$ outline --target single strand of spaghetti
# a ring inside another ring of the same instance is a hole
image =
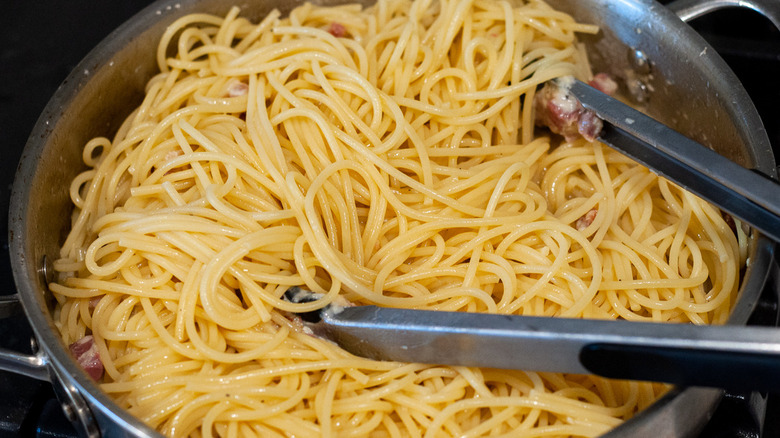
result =
[[[364,179],[369,189],[369,197],[367,203],[369,209],[368,213],[365,217],[361,238],[363,245],[363,260],[364,266],[371,253],[372,255],[378,245],[382,223],[386,220],[387,212],[387,200],[381,196],[375,181]]]
[[[270,28],[280,21],[281,13],[278,9],[272,9],[257,25],[251,26],[251,30],[245,35],[240,40],[234,47],[239,53],[246,53],[251,45],[255,44],[256,42],[263,34],[270,33]]]
[[[735,237],[723,219],[722,214],[714,207],[702,201],[695,195],[689,192],[682,193],[692,206],[692,211],[694,215],[702,225],[705,231],[715,246],[715,250],[719,256],[719,261],[722,263],[726,262],[733,263],[737,256]],[[720,236],[724,235],[729,236],[732,240],[728,246]]]
[[[398,368],[404,365],[395,362],[373,361],[352,357],[343,357],[317,361],[283,364],[221,376],[206,376],[197,380],[175,377],[171,379],[171,384],[187,384],[190,389],[202,392],[210,392],[221,391],[224,385],[258,386],[267,385],[268,379],[272,379],[309,372],[316,373],[323,372],[329,369],[342,369],[355,368],[368,371],[378,371]]]
[[[82,209],[85,207],[84,200],[81,195],[82,188],[87,184],[91,183],[96,173],[94,169],[85,171],[76,176],[71,183],[69,192],[71,201],[77,209]]]
[[[215,184],[211,184],[205,188],[205,198],[213,208],[224,216],[223,221],[242,227],[248,232],[256,231],[262,229],[261,225],[246,215],[244,210],[240,210],[224,200],[219,194],[215,193],[218,190],[223,193],[222,187],[217,188]]]
[[[92,332],[94,340],[98,348],[101,359],[103,363],[106,374],[116,381],[121,374],[111,359],[112,357],[106,349],[104,334],[111,332],[110,327],[123,326],[128,314],[132,309],[137,301],[133,296],[120,302],[121,298],[116,295],[110,295],[101,300],[95,308],[93,312],[93,323]],[[111,320],[114,320],[114,324],[109,325]]]
[[[668,258],[670,266],[677,266],[678,273],[680,269],[679,266],[681,262],[680,255],[692,215],[691,210],[686,209],[683,214],[678,220],[675,225],[675,231],[673,240],[668,251]]]
[[[457,83],[464,84],[462,93],[472,93],[477,92],[476,82],[476,78],[468,75],[464,70],[457,68],[446,68],[437,71],[426,78],[420,90],[419,97],[415,97],[420,103],[425,104],[435,105],[439,102],[430,102],[434,98],[441,98],[439,87],[446,86],[446,82],[450,82],[456,78],[461,80]],[[446,114],[452,116],[453,113],[457,115],[466,115],[478,110],[477,103],[470,100],[461,103],[462,106],[453,108],[451,107],[447,108],[448,112]],[[460,102],[452,101],[452,105]]]
[[[241,172],[243,178],[254,181],[276,198],[281,200],[282,196],[275,182],[264,175],[256,168],[254,168],[247,162],[228,155],[215,152],[191,152],[172,159],[159,167],[143,182],[146,184],[155,183],[172,170],[185,165],[199,165],[198,162],[209,162],[216,161],[228,164]],[[204,182],[203,187],[208,186],[210,180],[201,167],[200,168],[202,173],[198,176]]]
[[[316,60],[329,64],[340,64],[338,51],[332,46],[324,42],[309,38],[302,40],[290,40],[273,44],[253,51],[235,59],[228,64],[222,66],[221,75],[233,77],[252,76],[259,74],[265,74],[282,69],[292,63],[301,62],[307,63]]]
[[[209,62],[207,56],[199,56],[205,47],[214,47],[212,38],[216,33],[218,28],[208,27],[190,27],[183,30],[177,41],[177,55],[166,59],[167,64],[171,68],[179,69],[190,72],[202,71],[208,68]]]
[[[84,261],[87,268],[92,274],[101,277],[106,277],[116,272],[123,266],[128,263],[135,254],[130,248],[121,249],[118,244],[119,235],[115,233],[100,236],[88,247],[84,255]],[[105,253],[111,253],[115,254],[120,253],[118,257],[101,265],[99,263]]]
[[[492,72],[491,80],[488,89],[495,89],[505,84],[507,79],[513,80],[511,76],[508,79],[506,76],[506,72],[511,69],[515,45],[515,20],[513,16],[513,10],[508,2],[503,2],[497,5],[503,10],[503,15],[502,19],[504,27],[504,46],[507,50],[503,50],[501,56],[498,61]]]
[[[233,6],[224,17],[223,21],[220,25],[214,38],[214,43],[217,45],[230,47],[236,39],[240,39],[237,35],[244,19],[239,18],[240,8],[236,6]]]
[[[274,26],[271,31],[277,35],[294,35],[300,37],[305,36],[310,38],[304,38],[304,41],[313,41],[317,43],[316,49],[329,54],[342,65],[354,70],[359,70],[358,66],[354,63],[354,59],[342,42],[326,31],[312,27]]]
[[[173,38],[181,29],[185,28],[194,23],[200,22],[215,26],[219,26],[223,21],[222,17],[206,14],[189,14],[177,20],[165,29],[166,30],[160,40],[157,51],[157,61],[158,67],[163,73],[168,71],[166,62],[168,46]]]
[[[310,253],[305,253],[304,246],[309,244],[303,234],[295,241],[293,256],[297,273],[301,278],[303,283],[310,290],[315,293],[325,294],[326,292],[315,277],[316,273],[316,268],[319,264],[318,260]],[[341,284],[336,278],[333,282],[335,284]]]
[[[347,117],[350,122],[358,128],[359,132],[367,137],[370,143],[378,148],[382,142],[376,133],[380,132],[379,125],[382,118],[382,110],[381,101],[378,93],[366,80],[353,70],[340,65],[329,64],[322,66],[318,63],[313,63],[313,71],[323,89],[328,96],[337,103],[331,107]],[[347,91],[368,103],[372,109],[371,125],[366,125],[361,118],[340,99],[336,90]],[[396,127],[394,134],[386,143],[397,144],[400,140],[401,132],[400,128]],[[326,75],[332,77],[327,80]]]
[[[503,285],[501,299],[496,304],[496,312],[503,313],[507,313],[503,309],[507,307],[514,293],[518,288],[517,278],[511,264],[505,258],[496,256],[494,253],[489,252],[482,255],[484,259],[487,263],[480,264],[480,268],[485,271],[490,272],[500,278]]]
[[[416,180],[407,176],[360,145],[356,144],[352,139],[345,138],[336,131],[336,135],[362,157],[366,159],[373,166],[368,166],[364,169],[372,176],[371,180],[380,181],[384,179],[377,173],[381,171],[427,197],[433,199],[451,207],[456,211],[476,216],[480,216],[481,210],[461,204],[452,198],[440,194],[430,189]],[[383,195],[391,201],[391,205],[411,218],[416,218],[424,220],[433,218],[429,215],[407,208],[404,204],[397,202],[397,199],[388,188],[378,184],[377,186],[383,190]]]
[[[272,392],[270,391],[262,391],[265,402],[259,402],[255,399],[247,396],[241,393],[231,393],[230,402],[240,404],[249,409],[243,409],[239,411],[234,411],[227,415],[221,415],[220,419],[224,421],[228,419],[241,420],[253,419],[258,420],[270,417],[289,410],[300,403],[304,398],[310,389],[310,381],[304,374],[296,388],[287,388]],[[205,400],[217,401],[226,398],[224,394],[217,392],[200,396]]]
[[[333,72],[344,76],[352,84],[358,85],[360,90],[364,91],[366,95],[365,100],[368,101],[373,109],[372,126],[367,126],[357,118],[352,122],[359,128],[362,133],[373,133],[378,131],[378,125],[382,118],[382,114],[384,110],[389,110],[396,122],[396,126],[391,135],[386,137],[381,143],[377,142],[371,150],[376,154],[382,154],[396,147],[404,140],[409,131],[405,124],[398,122],[404,119],[403,115],[398,107],[394,105],[386,105],[390,102],[387,97],[383,97],[372,85],[362,78],[353,70],[345,68],[341,66],[330,64],[322,69],[328,72]],[[421,149],[416,148],[419,153]],[[341,109],[347,113],[346,109]]]
[[[496,183],[485,210],[484,217],[491,217],[495,211],[499,196],[504,190],[510,178],[516,173],[528,167],[524,162],[519,162],[508,167],[503,173]],[[471,256],[467,272],[463,281],[466,286],[472,285],[474,283],[476,272],[479,262],[482,257],[483,245],[477,245],[474,249]],[[484,231],[486,227],[481,227],[479,231]]]
[[[314,399],[314,407],[317,414],[318,423],[321,425],[321,432],[323,437],[330,437],[334,432],[335,426],[332,421],[332,407],[338,386],[343,375],[344,374],[337,370],[327,373],[328,377],[324,388],[317,393]]]
[[[132,161],[128,169],[132,178],[132,185],[139,185],[141,178],[147,177],[147,172],[141,173],[137,171],[140,165],[148,161],[148,157],[153,147],[160,139],[164,132],[169,132],[172,127],[176,126],[176,121],[187,116],[191,116],[198,113],[199,109],[198,105],[190,105],[177,110],[164,118],[140,144],[138,147],[128,154],[128,159]],[[185,152],[192,152],[188,142],[182,137],[179,142]],[[175,137],[178,131],[174,128],[172,131]]]
[[[195,259],[186,273],[186,277],[182,278],[182,284],[176,312],[176,318],[174,324],[174,331],[175,339],[180,342],[184,342],[187,338],[186,327],[186,319],[189,318],[189,312],[195,308],[197,297],[197,285],[202,272],[203,263]]]
[[[640,173],[635,176],[623,184],[618,191],[615,197],[617,205],[618,213],[621,214],[626,211],[631,212],[631,208],[636,206],[636,198],[640,196],[647,187],[654,182],[656,176],[650,173],[645,174]]]
[[[406,66],[402,60],[405,59],[404,54],[411,44],[410,41],[415,30],[415,23],[412,21],[408,21],[398,30],[400,31],[394,41],[395,44],[387,60],[382,63],[383,68],[381,74],[377,79],[376,83],[384,83],[391,79],[388,78]],[[395,94],[400,94],[399,85],[396,81]]]
[[[174,167],[171,165],[184,159],[194,172],[196,185],[201,191],[211,184],[211,180],[206,170],[200,160],[194,159],[203,153],[210,153],[214,155],[215,160],[219,160],[223,154],[216,153],[212,151],[202,152],[194,152],[193,146],[186,137],[182,129],[181,125],[177,123],[172,128],[172,134],[185,154],[171,160],[165,165],[161,166],[161,168],[168,166]],[[160,169],[156,169],[152,172],[144,173],[146,175],[160,172]],[[195,143],[195,148],[206,147]]]
[[[265,353],[280,345],[284,340],[287,335],[286,329],[281,329],[267,342],[255,348],[233,352],[217,351],[206,343],[198,332],[193,318],[187,318],[185,321],[186,330],[190,341],[194,347],[205,355],[213,360],[226,363],[241,363],[262,357]]]
[[[334,242],[327,242],[327,236],[335,234],[333,233],[328,233],[322,228],[321,217],[318,213],[314,205],[316,191],[317,185],[324,183],[326,177],[330,175],[323,171],[312,183],[315,188],[310,188],[300,204],[304,204],[302,210],[304,217],[303,221],[309,224],[309,228],[315,233],[311,236],[307,236],[311,248],[319,258],[326,255],[341,266],[342,272],[351,272],[351,277],[356,274],[362,282],[366,283],[370,282],[374,274],[370,269],[357,264],[335,248]],[[338,170],[338,168],[354,164],[346,161],[341,161],[333,164],[331,168]],[[288,176],[289,186],[293,187],[294,176],[291,172]]]
[[[238,238],[244,235],[245,231],[222,223],[225,219],[215,212],[200,208],[184,207],[186,208],[161,209],[152,215],[141,213],[113,213],[104,217],[105,221],[99,223],[102,232],[133,233],[138,236],[145,234],[155,234],[168,231],[179,231],[208,234],[212,236],[223,236],[227,238]]]
[[[613,423],[619,420],[610,416],[613,408],[584,401],[579,398],[569,397],[563,396],[557,393],[544,392],[532,390],[531,397],[537,401],[542,403],[546,402],[557,405],[561,412],[571,412],[579,410],[585,410],[589,414],[573,416],[573,421],[587,424],[595,421],[602,421],[606,423]]]
[[[458,92],[452,95],[454,100],[465,100],[486,101],[496,99],[516,98],[530,90],[550,80],[560,76],[565,76],[571,73],[570,67],[563,65],[556,65],[555,67],[547,68],[535,71],[533,75],[515,84],[509,85],[493,90],[481,90],[470,92]],[[571,49],[564,49],[545,59],[555,60],[564,59],[570,56],[572,51]],[[419,109],[413,102],[404,100],[404,104]],[[433,108],[426,108],[426,111],[443,116]],[[464,122],[461,124],[471,123],[473,122]]]
[[[377,281],[382,287],[375,287],[375,292],[380,293],[384,290],[388,290],[393,289],[402,284],[412,282],[423,280],[427,278],[436,278],[442,276],[453,276],[462,277],[466,275],[467,271],[465,267],[455,268],[457,267],[441,267],[437,268],[432,268],[428,270],[416,270],[411,273],[396,275],[391,278],[383,280],[389,276],[384,269],[377,275],[378,279],[383,281]],[[481,291],[481,289],[468,287],[464,285],[463,292],[465,296],[473,296],[486,304],[488,308],[493,308],[493,300],[482,291],[481,293],[469,293],[465,291]],[[437,299],[441,296],[437,293],[430,294],[430,297],[419,297],[428,300],[428,298]]]
[[[293,198],[286,187],[286,180],[285,176],[288,170],[285,164],[286,161],[279,141],[274,134],[273,125],[270,121],[268,114],[261,110],[265,105],[265,83],[254,76],[250,76],[249,95],[255,97],[254,103],[248,105],[246,117],[248,122],[248,130],[251,140],[260,162],[267,163],[264,167],[270,173],[271,179],[278,188],[279,198],[289,200]]]
[[[210,316],[222,326],[236,330],[244,329],[261,321],[268,321],[271,317],[263,302],[267,303],[267,296],[258,289],[250,286],[254,284],[244,273],[232,266],[238,260],[244,257],[247,253],[260,247],[295,238],[297,230],[285,233],[285,229],[281,227],[263,229],[250,233],[230,244],[213,255],[203,267],[204,275],[200,280],[199,293],[200,299],[204,308]],[[243,313],[248,316],[237,325],[236,316],[232,315],[233,320],[218,317],[214,310],[215,303],[212,299],[212,293],[217,290],[217,285],[221,280],[223,275],[228,271],[242,283],[245,289],[251,287],[254,293],[244,294],[252,303],[252,309],[246,309]]]
[[[491,434],[496,434],[507,431],[511,431],[515,428],[504,424],[517,416],[522,409],[515,407],[510,407],[491,412],[491,416],[487,419],[475,427],[472,428],[462,435],[464,438],[469,437],[488,436]]]
[[[162,341],[170,348],[177,353],[189,358],[199,360],[204,359],[204,355],[199,351],[182,343],[173,337],[160,321],[157,317],[148,298],[141,298],[140,303],[145,311],[151,325]]]
[[[470,169],[468,177],[459,180],[451,184],[444,186],[437,186],[436,191],[446,195],[452,195],[469,188],[482,185],[485,180],[494,178],[495,174],[500,172],[503,173],[510,169],[515,168],[517,159],[513,155],[505,158],[497,158],[483,165]],[[486,216],[483,213],[478,216]]]
[[[467,218],[460,220],[456,219],[432,221],[418,225],[414,229],[399,235],[398,238],[394,239],[375,252],[373,256],[368,262],[368,266],[381,266],[385,264],[387,259],[394,257],[396,253],[408,253],[412,248],[425,241],[433,234],[443,230],[455,228],[488,225],[478,220]],[[516,229],[515,224],[499,225],[484,232],[469,242],[468,246],[462,246],[441,263],[446,266],[452,266],[459,260],[464,259],[467,253],[473,250],[475,246],[495,237],[509,233]],[[525,228],[527,225],[521,225],[521,228]]]
[[[332,211],[338,216],[336,224],[333,228],[333,233],[329,232],[327,234],[332,235],[341,234],[341,241],[340,250],[347,258],[352,260],[359,266],[363,266],[363,253],[358,249],[363,246],[360,240],[360,222],[355,204],[349,177],[342,179],[346,186],[336,187],[327,179],[320,180],[320,185],[309,188],[306,195],[307,203],[309,197],[321,199],[321,209],[327,209]],[[328,178],[340,174],[346,174],[346,169],[334,169],[330,167],[322,171],[318,177],[325,175]],[[311,217],[315,217],[317,213],[311,210],[307,210]]]
[[[662,256],[656,253],[654,249],[641,244],[632,238],[618,227],[612,230],[622,244],[618,245],[614,245],[604,241],[603,246],[620,251],[632,260],[633,265],[638,269],[638,275],[642,278],[646,278],[650,277],[643,261],[639,257],[645,258],[649,264],[655,266],[668,278],[674,279],[679,278],[676,269],[670,266]]]
[[[148,262],[149,269],[142,272],[137,265],[133,266],[125,266],[120,271],[120,275],[130,284],[137,285],[141,285],[149,287],[157,287],[165,285],[171,281],[173,276],[170,272],[154,269],[158,266],[152,262]],[[142,253],[138,255],[143,259],[146,259]]]
[[[153,298],[166,299],[175,299],[177,295],[175,292],[171,291],[145,287],[127,285],[116,283],[112,281],[102,280],[94,278],[77,278],[73,277],[66,280],[67,287],[60,284],[51,284],[57,291],[57,293],[74,298],[89,298],[109,292],[113,292],[122,294]]]

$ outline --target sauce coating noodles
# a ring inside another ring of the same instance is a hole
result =
[[[598,436],[650,404],[667,388],[658,384],[607,380],[590,376],[377,362],[354,357],[323,340],[308,335],[288,312],[312,311],[338,298],[361,304],[460,311],[697,323],[724,323],[735,299],[743,250],[718,210],[599,143],[577,140],[552,147],[550,138],[535,136],[531,102],[538,84],[562,75],[590,78],[589,66],[574,34],[598,32],[537,0],[516,5],[492,0],[380,0],[373,8],[299,6],[284,18],[276,11],[254,24],[233,9],[224,17],[201,14],[184,16],[169,28],[157,49],[161,72],[148,83],[145,98],[112,139],[94,138],[82,152],[88,169],[72,181],[73,224],[55,266],[61,278],[50,286],[58,301],[55,317],[66,344],[92,335],[106,372],[100,387],[141,420],[170,436],[420,437],[477,436]],[[287,288],[298,285],[324,295],[317,303],[293,304],[280,298]]]

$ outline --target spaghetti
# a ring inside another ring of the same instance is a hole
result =
[[[650,404],[666,389],[660,384],[608,380],[589,376],[377,362],[355,357],[323,340],[307,335],[288,313],[310,311],[342,298],[360,304],[461,311],[697,323],[724,323],[735,298],[743,250],[718,210],[601,144],[575,140],[552,147],[550,138],[534,135],[532,102],[537,86],[563,74],[589,79],[589,65],[575,33],[597,31],[536,0],[517,5],[493,0],[380,0],[374,7],[302,5],[283,18],[276,10],[255,25],[233,9],[226,16],[186,15],[168,28],[157,49],[160,73],[149,81],[145,98],[111,140],[99,137],[87,143],[82,154],[88,169],[72,182],[71,195],[75,208],[72,226],[55,266],[61,278],[50,286],[58,301],[55,317],[66,344],[92,337],[106,372],[100,387],[135,416],[169,436],[423,437],[504,435],[521,436],[598,436]],[[293,304],[280,298],[293,285],[324,294],[316,303]]]

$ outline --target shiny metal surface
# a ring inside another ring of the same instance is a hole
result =
[[[595,374],[610,378],[664,382],[687,386],[701,386],[773,392],[780,392],[780,328],[711,326],[540,317],[384,308],[373,306],[357,306],[342,308],[327,307],[320,315],[320,321],[305,324],[316,334],[324,336],[355,355],[380,360],[585,374]]]
[[[275,6],[285,13],[302,1],[281,2],[270,0],[160,0],[136,15],[95,48],[71,73],[45,108],[25,147],[13,187],[9,217],[9,244],[15,279],[25,312],[54,375],[83,396],[102,436],[160,436],[114,403],[77,365],[59,338],[51,314],[52,300],[38,265],[44,256],[56,260],[60,244],[68,229],[71,208],[67,185],[82,168],[81,148],[92,136],[111,134],[140,101],[147,81],[156,71],[154,46],[169,23],[190,12],[226,13],[233,4],[242,8],[242,14],[259,19]],[[647,93],[643,104],[652,116],[746,166],[756,166],[766,174],[774,166],[769,142],[754,108],[737,80],[711,48],[667,9],[649,0],[550,0],[551,5],[572,13],[578,20],[602,26],[601,34],[585,38],[595,70],[610,72]],[[642,436],[641,431],[653,432],[652,436],[685,436],[705,420],[721,394],[716,390],[679,389],[607,436]],[[730,323],[745,324],[766,279],[773,248],[766,239],[760,237],[752,242],[748,267]],[[640,49],[650,66],[647,73],[634,74],[627,54]]]
[[[684,21],[689,21],[717,10],[736,7],[752,9],[769,19],[775,26],[780,29],[780,9],[776,0],[678,0],[666,6],[679,16]]]
[[[780,184],[771,178],[745,168],[677,132],[623,103],[579,81],[572,80],[569,89],[585,108],[593,111],[606,123],[598,138],[605,143],[724,210],[748,223],[776,242],[780,242]]]
[[[31,377],[39,380],[50,381],[50,376],[49,361],[46,355],[41,354],[35,355],[27,355],[5,350],[0,350],[0,369]]]

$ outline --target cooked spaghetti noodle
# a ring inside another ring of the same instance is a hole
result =
[[[182,17],[165,32],[157,52],[161,72],[148,83],[146,97],[112,139],[96,138],[82,152],[88,169],[73,181],[70,194],[76,208],[71,229],[55,267],[61,278],[50,287],[58,301],[56,319],[66,344],[92,335],[106,372],[100,387],[141,420],[170,436],[423,437],[503,435],[520,436],[597,436],[654,402],[665,386],[584,376],[381,362],[354,357],[323,340],[307,335],[290,313],[319,309],[339,297],[358,304],[479,312],[697,323],[724,323],[735,298],[743,251],[718,210],[603,145],[578,140],[553,147],[549,137],[534,137],[532,101],[537,85],[564,74],[588,79],[590,66],[574,34],[597,31],[536,0],[517,5],[493,0],[381,0],[372,8],[299,6],[285,18],[275,11],[255,25],[233,9],[224,17],[201,14]],[[324,295],[320,301],[296,305],[280,298],[287,288],[298,285]]]

